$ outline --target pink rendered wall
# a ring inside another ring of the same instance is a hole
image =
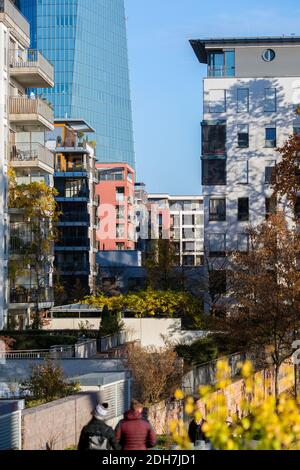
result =
[[[100,228],[97,232],[97,239],[100,243],[100,250],[108,251],[117,249],[117,243],[124,243],[124,249],[134,249],[135,245],[134,241],[129,239],[130,230],[134,235],[134,226],[133,222],[134,212],[133,207],[134,189],[134,171],[128,164],[120,163],[97,163],[96,168],[104,169],[117,168],[123,168],[125,175],[124,181],[101,181],[96,187],[96,193],[99,197],[98,217],[102,223],[100,223]],[[124,225],[125,231],[124,238],[117,238],[116,233],[116,224],[119,223]],[[116,187],[123,187],[125,196],[124,202],[118,202],[116,196]],[[124,219],[117,219],[116,208],[117,205],[124,206]],[[133,174],[132,183],[128,180],[127,176],[129,172]],[[132,221],[128,221],[128,216],[131,212],[132,217]],[[129,204],[128,197],[132,197],[132,203]]]

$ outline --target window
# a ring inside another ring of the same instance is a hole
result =
[[[210,199],[209,204],[209,220],[212,221],[225,221],[226,219],[226,199],[224,198],[222,199]]]
[[[248,161],[241,160],[234,162],[234,172],[236,181],[234,182],[237,184],[248,184],[249,165]]]
[[[184,214],[183,217],[183,225],[186,226],[186,225],[189,226],[196,225],[196,216],[192,214]]]
[[[125,243],[121,242],[117,242],[119,243],[116,243],[116,249],[120,251],[126,250],[125,249]]]
[[[245,113],[249,112],[249,89],[243,88],[238,88],[237,91],[237,112],[240,113]]]
[[[230,77],[235,77],[235,50],[231,50],[225,51],[219,50],[208,53],[208,76],[213,77],[221,77],[225,76]]]
[[[125,228],[124,224],[117,224],[116,227],[116,238],[121,238],[119,239],[125,238]]]
[[[266,88],[265,91],[264,110],[266,112],[276,112],[276,89],[274,88]]]
[[[221,113],[226,112],[226,94],[225,90],[210,90],[209,93],[209,104],[208,102],[209,108],[209,112],[212,113]]]
[[[210,233],[212,234],[208,234],[209,252],[209,256],[212,257],[221,257],[226,256],[226,235],[223,233]]]
[[[88,191],[87,184],[86,180],[78,179],[73,179],[75,180],[70,179],[65,182],[65,193],[63,197],[69,198],[74,197],[88,197]]]
[[[119,202],[124,202],[125,200],[125,188],[123,187],[117,187],[116,190],[116,200]]]
[[[269,161],[267,166],[265,168],[265,184],[272,184],[275,182],[276,176],[276,161]]]
[[[248,148],[249,146],[249,127],[247,124],[237,125],[237,129],[238,147],[241,148]]]
[[[244,233],[238,233],[237,238],[237,251],[242,252],[248,252],[249,250],[249,235]]]
[[[271,49],[268,49],[264,51],[262,55],[263,60],[267,62],[270,62],[274,60],[276,56],[275,51]]]
[[[208,124],[204,123],[202,126],[202,155],[222,155],[226,153],[226,124]]]
[[[183,245],[183,252],[185,252],[194,253],[195,251],[195,242],[184,242]]]
[[[238,221],[248,221],[249,219],[249,198],[239,198],[238,201]]]
[[[124,219],[125,215],[125,206],[121,206],[117,205],[116,208],[116,215],[117,219]]]
[[[195,259],[194,255],[186,255],[182,257],[183,261],[183,265],[186,266],[194,266],[195,264]]]
[[[270,216],[276,213],[277,209],[277,201],[276,197],[272,196],[273,197],[266,198],[265,201],[266,216],[266,220],[268,220]]]
[[[270,127],[265,129],[265,147],[270,148],[275,148],[276,146],[276,128],[272,127]]]
[[[202,184],[210,186],[211,185],[226,185],[227,178],[226,173],[226,159],[203,159],[202,170],[203,171],[202,178]]]
[[[174,227],[180,227],[180,216],[178,215],[171,215],[171,226]]]

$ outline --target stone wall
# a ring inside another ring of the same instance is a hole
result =
[[[92,412],[97,402],[97,393],[90,393],[86,394],[82,393],[77,395],[56,401],[51,403],[26,410],[22,412],[22,450],[64,450],[72,447],[77,446],[82,428],[89,422],[92,416]],[[119,417],[107,422],[114,427],[120,418]]]

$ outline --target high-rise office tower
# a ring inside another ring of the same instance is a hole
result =
[[[200,63],[207,65],[207,75],[204,81],[204,102],[202,128],[202,178],[204,201],[205,227],[205,246],[208,259],[213,260],[215,267],[219,266],[219,273],[211,273],[220,279],[224,279],[223,285],[226,290],[226,273],[224,262],[226,256],[233,251],[247,251],[249,244],[247,230],[248,225],[261,223],[275,210],[277,203],[274,197],[271,184],[276,163],[281,156],[276,149],[284,144],[293,132],[300,133],[300,118],[295,111],[300,102],[300,70],[298,65],[300,57],[300,37],[259,37],[257,38],[233,38],[192,40],[191,44]]]
[[[97,142],[97,159],[102,162],[124,162],[134,167],[135,160],[134,153],[127,44],[124,0],[18,0],[22,12],[28,18],[31,28],[31,47],[40,50],[55,67],[55,86],[53,90],[38,89],[37,93],[42,93],[54,106],[56,118],[77,118],[86,120],[96,131],[95,138]]]

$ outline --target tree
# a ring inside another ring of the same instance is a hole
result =
[[[40,313],[40,303],[44,301],[45,289],[49,286],[48,275],[50,267],[53,261],[53,244],[56,237],[56,233],[55,222],[59,219],[59,214],[55,198],[57,194],[56,190],[48,186],[43,182],[36,182],[28,184],[17,184],[13,171],[10,172],[9,195],[9,208],[20,209],[24,223],[27,228],[28,239],[23,248],[22,270],[26,266],[30,266],[30,270],[34,275],[34,286],[32,294],[35,306],[34,318],[31,326],[34,330],[41,328],[43,323]],[[14,272],[15,282],[19,272]]]
[[[185,397],[180,389],[175,392],[176,399],[185,399],[185,413],[199,421],[205,417],[205,422],[202,429],[215,450],[300,450],[300,424],[299,401],[285,394],[281,395],[278,402],[273,396],[265,396],[263,384],[255,375],[250,362],[241,365],[241,375],[244,381],[244,395],[240,405],[240,412],[232,414],[230,410],[230,389],[232,384],[230,376],[230,368],[226,362],[220,360],[217,365],[217,380],[215,385],[200,387],[199,392],[202,403],[202,410],[200,410],[199,403],[191,397]],[[188,431],[183,421],[173,420],[170,424],[170,429],[174,440],[181,449],[190,449],[191,445],[188,435]]]
[[[299,237],[296,231],[288,229],[283,213],[278,213],[257,227],[248,229],[250,246],[248,253],[234,253],[231,258],[231,269],[227,272],[231,279],[231,290],[226,296],[232,299],[232,303],[228,307],[228,314],[226,318],[217,322],[215,327],[226,332],[231,342],[238,349],[254,349],[258,354],[268,349],[275,372],[275,396],[279,397],[278,382],[279,368],[283,362],[290,358],[293,352],[292,344],[300,327],[300,275],[296,259],[300,249]]]
[[[111,312],[129,313],[133,314],[136,318],[151,317],[159,316],[172,318],[173,317],[182,318],[187,317],[192,319],[194,327],[200,327],[202,323],[203,304],[200,300],[187,293],[178,291],[159,291],[148,289],[135,293],[127,294],[110,297],[100,294],[86,297],[84,301],[86,303],[102,309],[105,307]]]
[[[58,366],[51,360],[46,360],[43,364],[33,367],[31,371],[31,375],[28,380],[23,383],[21,387],[23,391],[28,392],[31,400],[43,400],[43,402],[48,402],[68,396],[78,392],[79,388],[78,384],[70,383],[65,378],[62,368]]]
[[[99,337],[103,337],[115,334],[115,333],[119,333],[123,328],[123,323],[121,320],[121,316],[119,312],[115,311],[110,311],[107,306],[104,306],[104,307],[101,314],[101,322],[99,330]]]
[[[164,290],[174,289],[174,287],[178,287],[180,276],[176,275],[175,267],[179,265],[178,257],[179,257],[174,243],[167,239],[160,239],[158,240],[152,240],[150,252],[145,264],[146,266],[148,277],[148,283],[150,288],[154,288]]]
[[[279,148],[278,151],[281,155],[281,161],[276,166],[275,176],[273,179],[273,186],[274,194],[280,198],[286,198],[294,215],[296,207],[297,197],[300,191],[300,136],[295,135],[290,137],[283,147]]]
[[[133,378],[133,394],[146,406],[156,405],[162,401],[170,398],[176,389],[182,384],[183,370],[183,366],[181,361],[176,354],[173,349],[168,347],[162,348],[149,347],[145,348],[136,345],[128,348],[127,365],[132,372]]]

